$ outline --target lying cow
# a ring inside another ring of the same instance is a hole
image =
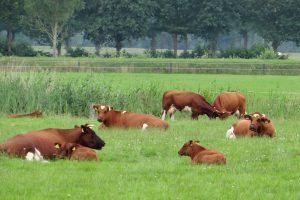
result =
[[[43,158],[48,159],[55,157],[57,151],[54,147],[53,144],[57,142],[62,144],[69,142],[81,144],[81,145],[96,149],[100,149],[104,147],[105,143],[102,139],[98,137],[92,129],[87,124],[82,126],[69,129],[62,129],[52,128],[35,131],[24,134],[19,134],[9,139],[5,142],[0,145],[0,151],[9,155],[21,157],[22,158],[31,157],[35,158],[37,154],[41,153],[40,154]]]
[[[162,120],[159,118],[152,115],[124,111],[120,111],[114,110],[111,106],[103,105],[93,105],[93,109],[98,113],[98,121],[103,123],[100,126],[100,128],[108,127],[121,128],[141,128],[144,130],[148,128],[158,128],[167,129],[169,126],[167,122]]]
[[[215,118],[219,116],[224,113],[221,113],[211,106],[204,97],[196,93],[187,91],[177,91],[171,90],[173,91],[168,91],[164,92],[162,102],[162,119],[165,120],[166,118],[167,113],[170,113],[170,117],[173,121],[174,120],[174,116],[176,111],[179,110],[179,111],[183,111],[183,110],[192,112],[192,116],[191,114],[192,119],[198,119],[199,114],[200,115],[206,115],[210,118]]]
[[[14,118],[29,117],[34,118],[34,117],[38,118],[43,116],[42,115],[43,113],[39,111],[35,111],[31,113],[30,113],[14,114],[6,116],[9,118]]]
[[[233,124],[226,134],[226,137],[230,139],[234,139],[239,136],[247,136],[251,137],[256,136],[263,136],[265,135],[271,137],[275,137],[276,132],[274,127],[273,124],[270,119],[262,115],[256,113],[251,116],[252,115],[245,115],[245,119],[240,120]]]
[[[99,161],[96,151],[88,147],[83,146],[79,144],[73,143],[64,143],[63,145],[59,143],[55,143],[54,147],[57,149],[57,157],[60,158],[66,158],[70,160],[92,160]]]
[[[191,140],[187,142],[183,145],[183,147],[179,150],[178,154],[181,156],[190,156],[193,164],[226,164],[226,160],[224,155],[221,153],[215,150],[207,149],[199,144],[199,141]]]
[[[214,106],[216,110],[220,111],[221,113],[225,113],[218,116],[222,119],[224,119],[231,115],[235,114],[239,119],[245,115],[245,99],[244,95],[238,92],[223,92],[216,97],[214,102],[213,102],[212,106]]]

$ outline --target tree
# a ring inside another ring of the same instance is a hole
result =
[[[263,1],[255,1],[252,5],[254,9],[255,15],[255,27],[256,32],[268,42],[270,42],[274,52],[277,52],[278,48],[282,42],[287,41],[289,37],[289,34],[284,24],[289,23],[286,19],[287,14],[285,10],[286,4],[289,0],[275,1],[277,0],[265,0]]]
[[[178,36],[179,35],[183,35],[186,44],[185,46],[185,50],[187,50],[187,34],[191,32],[189,24],[189,22],[193,16],[191,15],[190,11],[190,7],[192,7],[191,2],[192,4],[191,0],[163,0],[160,2],[163,2],[161,14],[160,19],[164,30],[169,33],[172,34],[173,42],[174,55],[177,56]]]
[[[116,56],[119,57],[120,56],[120,52],[123,46],[122,42],[126,40],[135,39],[140,37],[145,36],[147,28],[147,21],[149,14],[151,10],[151,1],[143,0],[103,0],[99,1],[93,0],[86,0],[87,9],[84,10],[90,20],[85,21],[89,24],[87,32],[94,33],[90,37],[106,35],[106,37],[110,38],[114,41],[116,50]],[[98,30],[101,34],[95,34]],[[90,7],[87,5],[91,5]]]
[[[7,34],[7,45],[8,55],[12,55],[12,48],[14,41],[15,37],[15,33],[20,29],[22,16],[24,13],[23,6],[24,8],[24,0],[0,0],[0,6],[1,10],[0,15],[0,20],[3,27],[6,30]]]
[[[24,0],[25,2],[26,20],[31,29],[34,29],[43,33],[47,35],[52,44],[53,56],[56,57],[57,55],[57,51],[58,37],[63,31],[67,22],[72,16],[76,10],[82,9],[84,5],[82,0],[28,0]]]
[[[198,36],[199,36],[208,41],[208,56],[211,57],[215,56],[215,52],[217,47],[217,40],[220,34],[227,33],[230,29],[233,23],[232,22],[236,14],[234,11],[234,5],[232,0],[212,0],[208,1],[204,0],[192,0],[192,6],[190,9],[190,13],[192,13],[194,17],[192,21],[190,22],[190,26],[193,27],[193,33]]]

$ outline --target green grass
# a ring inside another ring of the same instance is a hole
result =
[[[104,149],[97,152],[102,162],[81,162],[60,160],[47,163],[29,162],[20,159],[0,156],[0,176],[1,180],[0,199],[140,199],[272,199],[300,199],[299,170],[300,152],[299,148],[300,86],[298,76],[260,76],[238,75],[168,74],[127,74],[108,73],[102,74],[82,73],[0,73],[0,103],[1,107],[0,124],[0,143],[16,134],[50,127],[69,128],[77,124],[84,124],[88,122],[97,126],[99,123],[94,119],[86,118],[88,112],[87,101],[108,102],[117,109],[124,109],[130,111],[147,112],[159,115],[160,111],[162,92],[169,89],[188,90],[201,93],[211,101],[219,91],[233,90],[242,91],[247,97],[247,112],[260,111],[269,115],[278,133],[275,138],[240,138],[234,141],[225,140],[226,130],[237,120],[232,116],[227,120],[210,120],[205,116],[196,121],[191,120],[188,113],[176,113],[175,122],[169,121],[171,127],[168,131],[152,130],[145,131],[137,130],[96,130],[97,134],[107,143]],[[227,159],[227,166],[191,165],[190,158],[178,156],[177,152],[186,140],[197,139],[206,147],[219,150],[224,153]],[[45,117],[40,119],[9,119],[4,116],[11,112],[29,111],[35,108],[46,109]],[[68,106],[58,106],[67,98]],[[59,115],[49,112],[56,107]],[[57,108],[69,108],[64,111]]]
[[[197,121],[179,117],[176,121],[170,122],[171,127],[168,131],[151,130],[143,132],[139,130],[96,130],[97,134],[106,141],[107,145],[104,149],[98,152],[101,162],[52,161],[49,163],[29,162],[18,159],[14,159],[3,156],[0,157],[0,169],[1,179],[0,196],[6,199],[62,199],[73,198],[78,199],[82,198],[87,199],[95,198],[108,199],[186,199],[190,198],[199,199],[299,199],[300,195],[299,176],[299,145],[298,120],[288,119],[273,119],[277,132],[277,137],[273,139],[265,138],[243,138],[232,141],[225,139],[225,133],[228,127],[235,121],[233,117],[225,121],[217,120],[210,120],[204,117]],[[94,119],[76,118],[65,116],[54,116],[41,119],[11,119],[1,118],[0,142],[18,133],[49,127],[63,127],[68,128],[74,125],[88,122],[98,124]],[[205,147],[217,149],[225,154],[227,159],[227,166],[194,166],[190,164],[190,157],[179,157],[177,153],[183,143],[190,139],[199,139]]]

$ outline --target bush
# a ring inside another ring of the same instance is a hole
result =
[[[162,57],[167,58],[175,58],[175,56],[172,50],[167,50],[163,52],[162,53]]]
[[[192,52],[192,56],[191,57],[197,58],[201,58],[207,51],[207,47],[206,47],[203,45],[199,44],[195,46]]]
[[[266,49],[260,56],[261,59],[277,59],[278,57],[277,53],[275,53],[272,49],[268,48],[270,49]]]
[[[109,53],[107,50],[102,56],[105,58],[109,58],[113,57],[112,53]]]
[[[161,53],[159,51],[152,49],[146,49],[146,51],[145,49],[143,53],[147,56],[145,57],[154,58],[162,57]]]
[[[226,49],[221,51],[221,55],[220,56],[224,58],[243,58],[247,59],[252,58],[256,58],[260,56],[266,49],[266,47],[265,45],[258,44],[251,46],[249,49],[245,48],[234,47],[232,46]]]
[[[189,51],[183,51],[179,56],[179,58],[193,58],[193,54],[188,52]]]
[[[89,55],[89,54],[85,49],[78,47],[74,50],[71,48],[67,50],[67,54],[72,57],[88,57]]]
[[[124,49],[123,49],[121,53],[121,57],[130,58],[134,57],[132,56],[134,55],[130,53]]]
[[[37,51],[34,51],[34,50],[31,45],[30,45],[26,43],[14,43],[12,47],[12,54],[18,56],[32,57],[37,55]],[[3,55],[8,55],[8,50],[7,45],[5,40],[0,40],[0,53]]]

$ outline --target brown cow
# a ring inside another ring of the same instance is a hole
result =
[[[70,160],[94,160],[99,161],[96,151],[88,147],[85,147],[79,144],[73,143],[64,143],[63,145],[59,143],[55,143],[54,147],[57,149],[57,154],[58,158],[67,158]]]
[[[169,127],[168,123],[164,121],[159,118],[152,115],[146,114],[137,113],[124,111],[120,111],[114,110],[111,106],[96,104],[97,105],[93,105],[94,110],[98,113],[98,121],[103,123],[100,126],[100,128],[108,127],[121,128],[141,128],[144,130],[148,128],[154,128],[152,127],[166,129]]]
[[[31,113],[30,113],[14,114],[6,116],[9,118],[14,118],[29,117],[33,118],[35,117],[37,118],[42,117],[43,113],[39,111],[35,111]]]
[[[39,154],[46,159],[50,158],[55,157],[57,151],[54,147],[53,144],[57,142],[60,143],[64,143],[69,142],[81,144],[81,145],[96,149],[101,149],[105,144],[105,142],[95,134],[95,132],[86,124],[79,127],[74,128],[70,129],[62,129],[52,128],[35,131],[24,134],[19,134],[9,139],[5,142],[0,145],[0,152],[7,153],[8,155],[19,156],[17,157],[27,158],[27,156],[37,158],[34,156]]]
[[[233,124],[230,129],[229,128],[226,134],[226,137],[230,139],[234,139],[239,136],[251,136],[249,137],[258,136],[263,136],[265,135],[271,137],[275,137],[276,131],[270,119],[262,115],[256,113],[251,116],[252,115],[245,115],[245,119],[240,120]]]
[[[162,119],[165,120],[167,113],[170,113],[170,117],[173,121],[176,110],[182,111],[183,110],[192,112],[192,116],[191,114],[192,119],[198,119],[198,116],[206,114],[209,118],[214,118],[218,117],[221,113],[219,112],[210,105],[204,97],[196,93],[188,91],[177,91],[171,90],[173,91],[168,91],[164,92],[162,100]]]
[[[215,150],[207,149],[199,144],[199,141],[191,140],[189,140],[189,141],[185,143],[178,153],[181,156],[190,156],[193,164],[226,164],[226,160],[224,155],[221,153]]]
[[[244,95],[239,92],[223,92],[216,97],[214,102],[213,102],[212,106],[214,106],[216,110],[220,111],[222,113],[226,113],[219,116],[221,119],[225,119],[226,118],[230,115],[234,114],[239,118],[243,117],[245,114],[245,99]]]

